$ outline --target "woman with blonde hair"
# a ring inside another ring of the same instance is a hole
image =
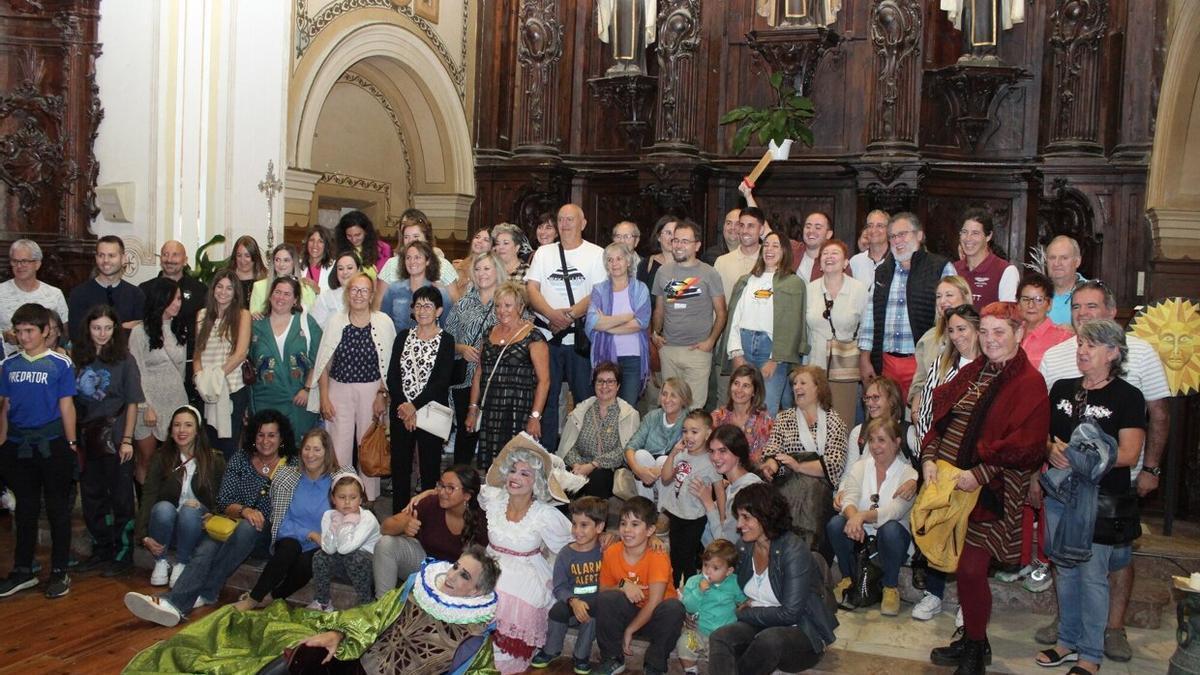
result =
[[[934,326],[917,340],[915,353],[916,367],[909,390],[907,404],[914,420],[923,404],[923,391],[925,383],[929,377],[932,364],[945,354],[950,346],[950,340],[947,334],[947,311],[955,307],[973,304],[971,290],[966,279],[961,276],[948,276],[941,279],[936,288],[935,295],[936,317]]]

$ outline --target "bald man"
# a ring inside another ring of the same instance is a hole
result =
[[[575,327],[586,319],[592,286],[607,279],[602,248],[582,238],[587,222],[581,208],[574,204],[566,204],[558,210],[556,226],[559,236],[559,242],[542,245],[536,250],[525,276],[528,304],[536,314],[536,323],[549,343],[550,359],[550,386],[544,410],[534,409],[530,417],[540,420],[542,445],[552,452],[557,449],[559,430],[558,400],[562,382],[566,380],[576,403],[581,402],[593,395],[590,355],[577,353],[575,349]]]
[[[205,306],[207,298],[207,286],[187,273],[188,257],[185,246],[180,241],[170,240],[162,245],[159,256],[160,274],[155,278],[140,284],[140,288],[148,294],[152,286],[164,279],[174,280],[179,285],[181,294],[181,308],[178,316],[183,329],[186,333],[186,349],[185,386],[190,400],[195,404],[200,400],[194,387],[191,363],[193,358],[195,325],[197,312]]]
[[[1086,280],[1078,272],[1081,262],[1081,251],[1077,241],[1069,236],[1060,235],[1052,239],[1045,249],[1045,263],[1048,276],[1054,284],[1053,304],[1048,316],[1055,324],[1067,326],[1071,325],[1071,295],[1077,283]]]

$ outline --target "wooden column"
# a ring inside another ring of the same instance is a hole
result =
[[[867,149],[869,153],[916,153],[920,110],[921,74],[920,53],[923,25],[922,10],[919,0],[876,0],[871,4],[870,25],[870,36],[874,52],[874,78],[869,105]]]
[[[656,46],[659,68],[659,84],[656,105],[655,151],[696,153],[698,105],[695,73],[697,52],[701,39],[701,0],[670,0],[663,3],[658,16],[658,37]]]
[[[1104,154],[1099,134],[1101,104],[1100,99],[1103,39],[1108,28],[1109,0],[1057,0],[1056,7],[1050,18],[1050,35],[1052,79],[1051,83],[1049,140],[1045,154],[1092,155]]]
[[[563,28],[558,16],[558,0],[523,0],[520,8],[517,57],[520,73],[517,147],[515,152],[533,155],[558,155],[560,140],[557,109],[559,101],[558,84],[558,65],[563,55]]]

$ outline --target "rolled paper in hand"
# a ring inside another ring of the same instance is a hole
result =
[[[769,143],[767,150],[751,172],[744,180],[752,189],[757,180],[765,170],[770,163],[775,160],[788,160],[790,153],[790,149],[793,142],[791,139],[785,139],[781,145],[777,145],[773,138]]]

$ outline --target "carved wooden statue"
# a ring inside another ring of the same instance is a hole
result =
[[[606,70],[606,76],[623,75],[640,75],[646,73],[645,51],[647,47],[655,41],[656,32],[657,0],[597,0],[597,27],[600,40],[611,45],[614,64]]]
[[[997,61],[1001,32],[1010,29],[1016,24],[1024,22],[1024,0],[940,0],[940,9],[946,11],[955,28],[962,32],[965,48],[960,61]]]
[[[756,11],[758,15],[766,18],[771,27],[804,27],[827,26],[835,23],[842,4],[842,0],[756,0]]]

